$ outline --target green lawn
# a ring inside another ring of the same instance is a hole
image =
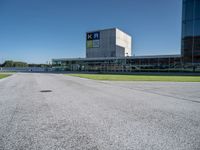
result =
[[[0,79],[10,76],[9,74],[0,74]]]
[[[200,76],[177,76],[159,75],[121,75],[103,74],[69,74],[67,75],[78,77],[91,79],[98,80],[102,80],[119,81],[163,81],[168,82],[166,81],[177,82],[200,82]]]

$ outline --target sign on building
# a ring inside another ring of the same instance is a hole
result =
[[[87,39],[86,44],[87,48],[96,48],[100,47],[100,32],[95,32],[91,33],[87,33],[87,38],[86,36]]]

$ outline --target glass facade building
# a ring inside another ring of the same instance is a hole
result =
[[[59,59],[52,59],[53,65],[54,70],[69,71],[84,71],[107,72],[138,72],[142,71],[147,72],[200,72],[200,0],[183,0],[182,17],[182,28],[181,51],[181,55],[173,55],[151,56],[131,56],[127,57],[123,55],[123,57],[118,57],[114,55],[110,55],[110,57],[87,58]],[[101,47],[98,42],[95,46],[93,42],[91,46],[91,40],[89,35],[87,41],[89,41],[88,48]],[[109,52],[110,48],[109,40],[107,40],[107,44],[109,48],[104,48],[105,50]],[[92,53],[96,56],[98,54]],[[95,32],[96,35],[99,32]],[[96,37],[102,37],[101,36]]]
[[[194,65],[198,63],[200,63],[200,0],[183,0],[182,25],[182,37],[181,52],[183,59],[184,62],[186,63],[190,63]]]

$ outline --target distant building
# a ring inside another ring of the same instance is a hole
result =
[[[200,63],[200,0],[183,0],[182,20],[182,41],[181,52],[183,59],[184,62],[187,63],[191,63],[193,64]]]
[[[132,41],[131,36],[116,28],[95,31],[86,33],[86,58],[74,58],[70,59],[66,58],[62,59],[52,59],[53,65],[55,70],[76,71],[86,71],[109,72],[126,72],[149,71],[166,71],[168,72],[173,71],[177,72],[178,71],[196,71],[200,72],[200,0],[183,0],[182,27],[181,54],[175,55],[165,55],[143,56],[131,56],[131,49]]]
[[[131,56],[131,48],[132,40],[131,36],[116,28],[111,28],[113,29],[108,29],[95,31],[87,32],[86,35],[86,57],[89,58],[93,58],[112,57],[120,57]]]

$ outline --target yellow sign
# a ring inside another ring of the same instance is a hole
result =
[[[87,43],[87,48],[93,48],[93,41],[92,40],[88,40]]]

